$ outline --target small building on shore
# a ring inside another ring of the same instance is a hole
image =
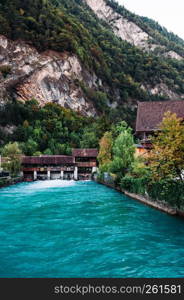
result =
[[[149,151],[152,147],[150,136],[154,135],[159,129],[159,125],[160,125],[163,119],[165,113],[168,112],[174,113],[180,118],[184,119],[184,100],[180,100],[176,101],[172,100],[173,101],[165,101],[143,102],[139,102],[138,105],[136,124],[136,135],[139,139],[140,141],[140,145],[143,147],[140,151],[143,152],[143,149],[147,149]]]
[[[97,171],[97,162],[98,150],[96,149],[73,149],[72,153],[73,159],[74,157],[74,162],[77,168],[78,174],[78,179],[82,180],[83,179],[88,179],[92,176],[90,175],[94,173]]]
[[[24,156],[22,159],[22,168],[24,179],[25,181],[44,180],[48,179],[49,180],[55,179],[70,180],[74,179],[75,180],[84,180],[91,179],[92,175],[97,169],[97,161],[98,149],[73,149],[72,156],[60,155],[51,155],[29,156]]]

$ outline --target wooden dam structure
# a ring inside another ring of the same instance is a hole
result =
[[[97,172],[97,157],[98,153],[97,149],[73,149],[71,156],[61,155],[51,155],[29,156],[24,156],[22,159],[22,166],[23,176],[25,181],[46,180],[60,179],[63,180],[86,180],[91,179],[93,173]]]

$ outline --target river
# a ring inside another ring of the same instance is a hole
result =
[[[31,183],[23,183],[0,189],[0,277],[10,277],[14,278],[27,277],[58,277],[62,278],[79,277],[157,277],[184,277],[184,221],[178,218],[167,215],[144,205],[111,189],[93,182],[55,181],[40,181]]]

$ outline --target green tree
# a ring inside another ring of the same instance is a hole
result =
[[[98,147],[98,140],[97,133],[98,132],[94,131],[94,127],[92,126],[93,127],[89,127],[85,128],[81,139],[80,146],[82,148],[94,148]]]
[[[48,150],[47,148],[44,152],[44,155],[53,155],[52,151],[48,148]]]
[[[21,168],[21,157],[22,153],[17,142],[13,142],[15,143],[9,143],[3,148],[2,155],[5,159],[5,161],[3,164],[3,168],[8,171],[9,171],[12,176],[15,176],[20,172]]]
[[[129,175],[134,177],[137,178],[150,177],[150,170],[149,165],[148,167],[146,163],[145,165],[146,160],[144,158],[140,157],[135,157],[135,158],[132,164],[131,168],[130,173]]]
[[[177,118],[176,114],[174,114],[167,112],[164,116],[163,120],[159,127],[159,131],[156,137],[152,138],[153,148],[151,153],[150,162],[150,166],[152,173],[153,179],[157,181],[164,179],[175,179],[177,178],[183,181],[182,173],[184,169],[184,127],[182,123],[182,119]]]
[[[131,133],[131,128],[127,128],[127,123],[125,121],[121,121],[116,124],[112,125],[112,131],[113,139],[115,139],[123,132],[127,130]]]
[[[29,156],[31,156],[36,152],[38,151],[38,144],[31,138],[30,137],[26,143],[22,143],[22,146],[21,144],[24,153]]]
[[[43,154],[39,151],[35,151],[37,152],[33,153],[33,156],[39,156]]]
[[[113,151],[114,157],[113,155],[113,160],[110,167],[111,172],[116,174],[118,180],[127,173],[130,169],[134,160],[135,149],[133,136],[131,132],[132,131],[130,127],[124,125],[126,124],[124,123],[122,128],[122,132],[119,134],[114,143]]]

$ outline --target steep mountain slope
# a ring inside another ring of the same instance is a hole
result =
[[[147,52],[152,51],[156,54],[160,54],[166,57],[174,58],[180,60],[184,57],[184,42],[179,38],[173,34],[168,32],[165,28],[163,28],[157,23],[147,18],[137,16],[124,8],[118,5],[118,3],[113,0],[84,0],[99,18],[107,22],[111,27],[114,33],[123,40],[125,40],[133,45],[137,46]]]
[[[152,20],[136,16],[118,5],[114,1],[104,0],[11,0],[7,1],[1,0],[0,7],[0,91],[0,99],[2,104],[7,98],[27,100],[35,97],[42,105],[48,102],[56,102],[64,106],[81,112],[85,115],[93,115],[106,114],[110,120],[126,119],[130,123],[134,122],[137,101],[148,100],[184,99],[184,41],[173,34],[169,33]]]
[[[41,105],[51,102],[59,103],[63,107],[69,108],[87,115],[95,115],[96,112],[92,103],[88,102],[84,99],[82,90],[76,82],[84,80],[88,86],[96,88],[97,84],[97,78],[94,73],[92,74],[82,66],[77,56],[76,55],[65,52],[60,53],[52,50],[40,53],[34,48],[21,41],[14,42],[0,35],[1,62],[2,66],[0,69],[2,72],[7,70],[9,74],[1,78],[0,85],[0,91],[1,99],[5,98],[8,90],[10,95],[14,93],[16,98],[25,101],[33,98],[38,100]]]

